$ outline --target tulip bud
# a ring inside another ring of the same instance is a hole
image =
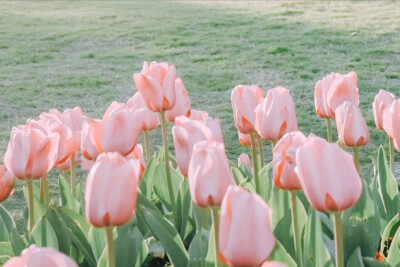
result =
[[[155,112],[159,112],[172,109],[174,107],[176,99],[175,85],[176,75],[176,70],[174,66],[167,63],[158,63],[154,61],[148,66],[147,62],[144,62],[142,71],[133,75],[134,82],[138,90],[142,96],[149,109]]]
[[[255,109],[264,97],[263,93],[258,86],[252,85],[254,86],[238,85],[232,91],[231,96],[231,100],[233,112],[235,123],[237,130],[243,133],[248,134],[255,131],[255,120],[256,118]]]
[[[273,150],[273,174],[275,186],[282,189],[287,190],[301,190],[301,185],[297,175],[295,172],[296,162],[296,153],[299,147],[303,145],[306,141],[306,137],[299,131],[289,133],[285,134],[278,142]]]
[[[158,114],[149,109],[143,99],[139,92],[137,92],[133,97],[129,99],[126,105],[126,106],[129,110],[130,111],[136,115],[135,117],[141,121],[141,130],[146,131],[150,131],[156,129],[157,127],[160,123]]]
[[[383,117],[383,127],[389,137],[393,139],[394,146],[396,150],[400,152],[400,99],[396,99],[393,103],[384,110]]]
[[[111,153],[102,153],[98,158],[88,174],[85,193],[85,212],[86,218],[90,223],[96,227],[118,226],[127,223],[133,215],[135,210],[141,168],[139,160],[130,159],[130,160],[125,159],[121,154],[117,152]]]
[[[220,256],[223,262],[235,266],[258,266],[268,258],[275,244],[275,239],[270,222],[272,214],[271,210],[262,198],[256,194],[248,192],[239,186],[230,186],[227,191],[223,199],[221,207],[219,241]]]
[[[5,200],[13,193],[14,187],[14,177],[12,173],[8,171],[4,165],[0,165],[0,202],[4,201]]]
[[[190,187],[190,191],[193,202],[202,207],[220,205],[227,189],[229,185],[235,184],[229,165],[229,162],[226,156],[224,147],[222,143],[215,142],[203,141],[195,144],[193,150],[188,170],[188,179]]]
[[[256,115],[255,128],[260,136],[264,139],[273,141],[277,141],[286,133],[298,130],[297,129],[297,122],[294,102],[289,92],[289,90],[283,87],[277,87],[268,91],[267,95],[256,108],[255,111]]]
[[[242,167],[246,168],[250,173],[252,169],[252,163],[249,157],[246,153],[243,153],[239,156],[238,161],[238,166],[240,167],[244,166]]]
[[[347,146],[352,147],[364,146],[369,142],[370,138],[370,134],[367,126],[360,109],[349,101],[345,101],[344,103],[337,108],[335,112],[336,122],[338,132],[338,136],[341,142]]]
[[[296,154],[296,166],[295,170],[299,178],[303,190],[308,200],[313,207],[319,211],[323,212],[336,211],[341,211],[349,208],[357,202],[361,194],[362,188],[361,180],[353,161],[353,157],[334,143],[329,143],[324,139],[310,135],[304,145],[299,148]]]
[[[381,89],[379,93],[375,96],[373,104],[373,112],[375,123],[377,128],[383,130],[383,113],[386,107],[390,106],[395,99],[395,96],[391,93]]]
[[[251,138],[249,134],[244,134],[239,131],[238,130],[238,135],[240,144],[243,146],[249,146],[253,145],[251,143]],[[256,145],[258,145],[258,141],[256,138],[255,141]]]
[[[176,100],[174,107],[166,112],[165,115],[167,120],[171,122],[174,122],[176,117],[181,116],[185,116],[189,117],[190,116],[191,108],[191,101],[188,93],[181,79],[177,78],[175,82]]]

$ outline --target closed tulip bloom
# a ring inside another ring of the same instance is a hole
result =
[[[99,131],[102,125],[102,121],[87,117],[83,123],[81,139],[81,144],[82,158],[91,161],[95,161],[98,155],[103,152],[100,144],[99,135]]]
[[[188,175],[188,179],[190,187],[190,192],[194,203],[201,207],[217,206],[221,205],[222,200],[229,185],[235,184],[229,165],[229,162],[226,156],[224,146],[222,143],[216,142],[203,141],[195,144],[189,165]]]
[[[238,135],[240,144],[243,146],[251,146],[251,138],[249,134],[244,134],[239,131],[238,130]],[[256,145],[258,145],[258,141],[259,140],[255,139],[256,141]]]
[[[230,186],[227,191],[222,202],[220,220],[219,244],[220,256],[225,263],[235,266],[259,266],[268,258],[275,244],[275,239],[270,223],[272,214],[271,210],[263,199],[255,193],[251,193],[238,186]]]
[[[56,109],[50,109],[49,113],[43,113],[40,115],[40,119],[45,121],[49,119],[54,119],[55,116],[58,119],[65,125],[73,131],[79,132],[81,131],[85,116],[84,116],[81,108],[80,107],[76,107],[72,109],[67,109],[62,113]]]
[[[393,103],[384,110],[383,117],[383,127],[389,137],[393,139],[394,146],[396,150],[400,152],[400,99],[396,99]]]
[[[251,172],[252,168],[252,163],[248,155],[249,154],[243,153],[238,157],[238,165],[239,167],[243,166],[248,170]]]
[[[102,153],[98,158],[88,174],[85,192],[85,212],[86,218],[93,226],[97,227],[118,226],[127,223],[133,215],[135,210],[141,168],[139,160],[132,159],[128,160],[116,151],[112,153]]]
[[[264,139],[273,141],[277,141],[286,133],[298,130],[297,129],[297,122],[294,102],[289,92],[289,90],[283,87],[277,87],[268,91],[267,95],[257,107],[255,111],[256,115],[255,128],[260,136]]]
[[[24,249],[21,254],[21,256],[13,257],[2,266],[4,267],[79,267],[71,258],[64,254],[52,248],[48,247],[38,247],[33,244],[28,248]]]
[[[255,109],[264,97],[263,93],[258,86],[252,85],[254,86],[238,85],[233,90],[231,94],[231,100],[233,111],[234,119],[237,130],[243,133],[248,134],[255,131],[255,122],[256,118]]]
[[[144,62],[142,71],[133,75],[134,82],[138,90],[142,96],[149,109],[155,112],[159,112],[172,109],[174,107],[176,99],[175,85],[176,75],[176,70],[174,66],[167,63],[158,63],[154,61],[150,63],[150,67],[146,62]]]
[[[188,93],[181,79],[177,78],[175,82],[176,100],[174,107],[171,109],[166,111],[165,115],[167,120],[171,122],[174,122],[176,117],[181,116],[181,115],[189,117],[190,116],[191,108],[191,101]]]
[[[373,108],[373,112],[375,123],[377,128],[383,130],[383,113],[386,107],[390,106],[395,99],[395,96],[391,93],[381,89],[379,93],[375,96],[373,104],[372,103]]]
[[[211,129],[203,122],[196,120],[191,120],[184,116],[180,116],[176,118],[175,125],[172,129],[173,138],[176,155],[176,159],[180,170],[185,177],[187,177],[188,173],[189,162],[191,157],[194,145],[198,142],[207,140],[211,142],[212,141],[216,141],[221,142],[222,138],[220,128],[218,132],[216,129]]]
[[[289,133],[285,134],[277,143],[273,150],[273,174],[275,186],[282,189],[287,190],[301,190],[301,185],[298,177],[295,172],[296,162],[296,153],[299,147],[301,147],[306,141],[306,137],[299,131]]]
[[[126,105],[126,106],[131,112],[136,114],[136,118],[141,122],[141,129],[144,131],[150,131],[156,129],[157,127],[160,123],[158,114],[149,109],[143,99],[139,92],[137,92],[133,97],[129,99]]]
[[[341,211],[349,208],[357,202],[361,194],[362,188],[361,180],[353,161],[353,157],[334,143],[329,143],[324,139],[310,135],[304,145],[299,148],[296,154],[296,163],[297,165],[295,170],[299,178],[303,190],[310,204],[317,210],[322,212],[337,211]]]
[[[263,263],[261,267],[287,267],[287,265],[283,263],[279,262],[269,261],[267,261]]]
[[[15,177],[19,179],[23,179],[40,178],[49,172],[54,165],[57,159],[57,152],[59,139],[59,135],[55,133],[52,133],[41,124],[32,120],[28,120],[27,125],[15,127],[12,130],[7,150],[5,154],[4,162],[8,170],[12,172]]]
[[[194,120],[205,121],[209,116],[207,112],[205,111],[203,111],[191,109],[191,110],[190,114],[189,119]]]
[[[74,165],[76,165],[78,162],[78,152],[74,154],[73,161],[71,164],[72,157],[70,157],[62,163],[58,164],[55,165],[56,168],[62,170],[70,170],[72,164]]]
[[[336,109],[335,114],[338,133],[339,138],[341,142],[347,146],[352,147],[365,146],[370,140],[370,134],[364,118],[360,109],[356,106],[350,102],[346,101]]]
[[[9,171],[8,171],[4,165],[0,165],[0,202],[1,202],[7,199],[12,193],[14,189],[14,178],[13,174]]]
[[[143,154],[143,147],[140,145],[142,144],[137,144],[132,152],[125,157],[128,159],[134,159],[139,160],[141,168],[140,169],[140,179],[145,170],[147,165]]]

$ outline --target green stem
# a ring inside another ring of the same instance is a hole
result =
[[[48,187],[47,178],[45,174],[44,176],[40,178],[40,201],[46,206],[48,206],[50,201],[49,191]]]
[[[260,194],[260,189],[258,173],[259,171],[258,167],[257,150],[256,138],[255,133],[250,133],[252,148],[252,156],[253,162],[254,176],[256,191],[257,194]]]
[[[149,132],[147,131],[143,131],[143,133],[145,144],[145,149],[146,163],[149,164],[151,157],[150,147],[150,143]]]
[[[75,163],[75,155],[72,155],[71,158],[70,173],[71,171],[71,190],[72,196],[76,198],[76,180]]]
[[[277,142],[277,141],[272,140],[271,142],[272,152],[273,152],[275,146]]]
[[[214,230],[215,257],[215,267],[218,267],[219,265],[219,213],[218,215],[219,207],[217,206],[213,206],[215,207],[210,207],[212,212],[212,219]]]
[[[162,133],[164,149],[164,154],[165,166],[167,178],[168,187],[170,198],[172,212],[174,213],[174,208],[175,204],[173,190],[171,177],[169,161],[169,152],[168,145],[167,130],[167,126],[165,116],[165,111],[161,111],[160,114],[161,115]]]
[[[353,147],[354,157],[354,162],[357,170],[360,175],[361,175],[360,171],[360,167],[359,154],[358,147]]]
[[[108,246],[108,267],[115,267],[115,263],[114,246],[113,229],[113,227],[106,227],[107,238]]]
[[[33,180],[30,179],[26,180],[28,188],[28,202],[29,208],[29,231],[31,235],[34,225],[34,207],[33,194],[33,190],[32,181]]]
[[[331,123],[331,119],[329,118],[326,119],[327,123],[327,140],[328,142],[332,142],[332,134]]]
[[[334,216],[335,236],[335,242],[336,260],[336,267],[344,267],[343,242],[342,231],[341,217],[342,213],[343,212],[339,211],[338,212],[334,212]]]
[[[390,164],[390,168],[393,173],[394,170],[394,147],[393,138],[389,137],[389,150]]]
[[[262,139],[259,137],[257,137],[259,151],[260,157],[260,167],[261,169],[264,165],[264,159],[263,150]]]
[[[290,191],[291,195],[291,201],[292,207],[291,212],[293,225],[294,237],[294,242],[296,255],[296,259],[299,267],[303,267],[302,255],[301,242],[300,237],[298,217],[297,206],[296,191]]]

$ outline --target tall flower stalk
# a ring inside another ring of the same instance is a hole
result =
[[[259,175],[259,171],[257,153],[256,134],[255,132],[251,132],[250,135],[252,147],[252,154],[254,177],[255,185],[256,189],[256,193],[259,194],[260,192]]]
[[[338,212],[334,212],[335,241],[336,261],[336,267],[344,267],[344,262],[343,245],[342,226],[341,218],[342,212],[340,211]]]
[[[292,208],[291,211],[293,226],[294,238],[294,242],[296,255],[296,259],[299,267],[303,267],[302,253],[300,235],[299,228],[297,204],[296,193],[296,191],[290,191],[291,197],[291,204]]]

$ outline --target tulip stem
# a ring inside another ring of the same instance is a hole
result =
[[[214,230],[215,257],[215,267],[218,267],[219,265],[219,213],[218,215],[219,207],[217,206],[213,206],[211,207],[212,215],[212,219]]]
[[[108,246],[108,267],[115,267],[115,263],[114,246],[113,229],[113,227],[106,227],[107,238]]]
[[[334,212],[334,216],[335,236],[335,241],[336,261],[336,267],[344,267],[344,263],[343,246],[342,227],[341,218],[342,213],[343,212],[339,211],[338,212]]]
[[[301,243],[298,226],[299,226],[298,219],[297,204],[296,191],[290,191],[291,195],[291,201],[292,207],[291,212],[293,225],[294,237],[294,241],[296,256],[297,262],[299,267],[303,267],[302,254],[301,247]]]
[[[28,196],[29,214],[29,231],[31,235],[34,225],[34,209],[33,192],[33,188],[32,181],[33,180],[30,179],[26,180],[28,188]]]
[[[260,167],[261,169],[264,165],[264,159],[263,150],[262,139],[259,137],[257,137],[259,151],[260,157]]]
[[[149,164],[151,157],[150,147],[150,143],[149,132],[147,131],[143,131],[144,140],[145,144],[145,151],[146,159],[146,163]]]
[[[353,147],[354,157],[354,162],[357,170],[359,174],[360,175],[361,175],[360,171],[360,167],[359,154],[358,147]]]
[[[393,138],[389,137],[389,154],[390,164],[390,168],[393,173],[394,170],[394,147]]]
[[[251,142],[252,146],[252,157],[253,163],[254,177],[256,193],[259,194],[260,194],[260,190],[258,172],[259,172],[258,167],[257,150],[256,137],[254,132],[252,133],[250,133]]]
[[[40,178],[40,201],[46,206],[50,205],[49,204],[49,191],[48,187],[47,178],[45,174],[44,176]]]
[[[71,158],[70,173],[71,171],[71,190],[72,196],[76,198],[76,180],[75,163],[75,155],[72,155]]]
[[[331,119],[329,118],[326,119],[327,123],[327,140],[328,142],[332,142],[332,134],[331,123]]]
[[[168,145],[167,130],[167,126],[165,116],[165,111],[161,111],[160,113],[161,117],[162,129],[162,133],[164,149],[164,156],[166,173],[168,186],[169,193],[170,197],[171,207],[172,212],[174,213],[174,209],[175,203],[171,177],[169,161],[169,152]]]

